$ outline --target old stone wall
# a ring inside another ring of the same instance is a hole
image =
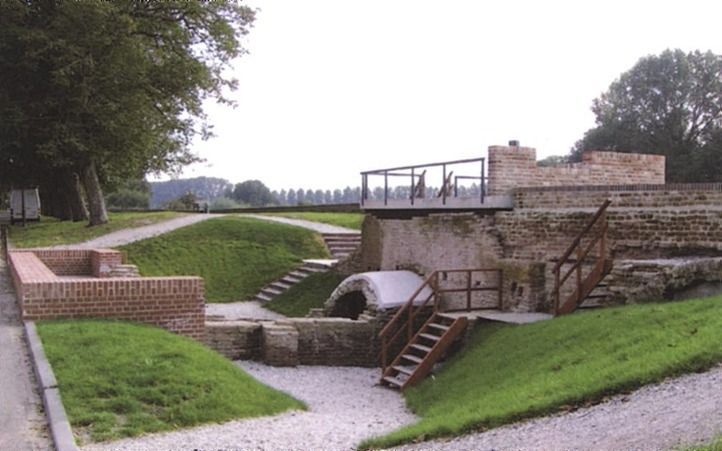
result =
[[[524,187],[559,186],[657,184],[665,184],[665,157],[660,155],[632,154],[613,152],[589,151],[584,153],[582,162],[549,167],[538,167],[536,160],[536,149],[527,147],[490,146],[488,150],[488,173],[489,195],[509,194],[513,189]]]
[[[247,359],[256,360],[260,358],[261,354],[261,324],[255,322],[238,320],[236,321],[207,321],[205,324],[205,344],[231,360]]]

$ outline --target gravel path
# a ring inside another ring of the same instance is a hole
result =
[[[3,259],[0,257],[0,450],[46,450],[53,449],[48,437],[46,421],[24,338],[19,308],[8,274],[8,269]]]
[[[288,218],[277,216],[268,216],[252,214],[243,214],[242,216],[292,225],[301,227],[315,231],[319,233],[327,233],[331,234],[336,233],[347,233],[360,234],[358,230],[316,222],[298,219]]]
[[[148,435],[140,438],[123,440],[86,446],[83,450],[247,450],[351,450],[362,440],[371,436],[385,433],[416,420],[405,408],[403,400],[398,393],[375,385],[379,376],[379,370],[353,367],[308,367],[288,368],[270,367],[256,362],[245,361],[237,363],[255,377],[268,385],[287,392],[308,404],[308,411],[292,411],[275,416],[229,422],[221,425],[210,425],[174,432]]]
[[[206,303],[206,316],[223,316],[225,319],[232,320],[240,319],[245,320],[249,319],[256,320],[273,320],[286,318],[285,316],[265,308],[257,301],[244,301],[246,302],[223,303]]]
[[[680,446],[706,442],[722,432],[722,365],[705,373],[688,375],[642,388],[630,394],[617,396],[601,404],[569,413],[536,419],[446,441],[433,441],[397,448],[403,450],[418,450],[425,449],[457,451],[462,450],[491,450],[495,449],[538,450],[558,449],[563,450],[589,449],[594,450],[665,450]]]
[[[159,235],[172,231],[176,229],[210,219],[223,216],[222,214],[192,214],[145,226],[119,230],[81,243],[54,246],[52,247],[58,249],[77,248],[110,248],[127,244]]]

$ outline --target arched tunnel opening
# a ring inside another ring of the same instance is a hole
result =
[[[335,303],[330,316],[348,318],[356,321],[360,315],[366,308],[367,301],[362,291],[352,291],[345,294],[338,298]]]

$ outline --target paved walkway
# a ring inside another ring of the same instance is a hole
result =
[[[206,316],[217,316],[222,317],[226,320],[273,320],[287,318],[283,315],[265,308],[257,301],[241,301],[243,302],[221,303],[206,303]]]
[[[432,441],[399,448],[405,450],[419,450],[423,449],[449,451],[509,449],[520,450],[667,450],[707,442],[722,432],[722,365],[705,373],[688,375],[645,387],[629,394],[617,396],[606,402],[569,413],[539,418],[449,440]]]
[[[176,229],[190,225],[213,218],[225,216],[221,214],[190,214],[184,216],[161,222],[144,226],[119,230],[81,243],[54,246],[52,247],[58,249],[77,248],[110,248],[127,244],[167,233]]]
[[[29,358],[27,347],[23,337],[23,329],[20,317],[20,312],[4,260],[0,257],[0,450],[48,450],[52,448],[48,435],[45,416]]]
[[[243,214],[242,216],[293,225],[309,229],[324,234],[340,234],[347,233],[360,234],[358,230],[337,226],[305,220],[281,217],[282,216],[268,216],[253,214]]]

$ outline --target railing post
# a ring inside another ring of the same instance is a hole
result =
[[[554,274],[555,272],[555,277],[554,308],[555,315],[559,315],[560,301],[560,269],[555,269]]]
[[[485,173],[485,159],[482,159],[481,162],[480,186],[480,203],[482,204],[484,203],[485,193],[485,179],[484,181]]]
[[[442,205],[446,205],[446,182],[447,184],[446,175],[446,164],[442,164],[442,175],[443,173],[442,180]]]
[[[388,205],[388,171],[384,171],[384,206]]]
[[[471,277],[472,271],[468,269],[467,274],[467,282],[466,286],[467,294],[467,312],[471,311]]]
[[[433,309],[434,313],[438,312],[439,298],[439,273],[435,271],[434,276],[434,280],[432,288],[433,292],[434,300],[434,307]]]
[[[581,304],[582,298],[582,294],[581,290],[582,286],[582,261],[581,263],[582,254],[581,241],[580,244],[577,248],[577,267],[576,271],[577,289],[577,306]]]
[[[381,356],[381,360],[382,372],[386,373],[385,372],[387,367],[387,340],[386,336],[383,336],[382,339]]]
[[[366,173],[362,173],[361,193],[361,198],[360,200],[361,206],[364,206],[365,201],[364,196],[365,198],[365,189],[367,181],[367,175]]]
[[[410,197],[412,207],[414,205],[415,189],[415,169],[411,167],[411,188]]]

